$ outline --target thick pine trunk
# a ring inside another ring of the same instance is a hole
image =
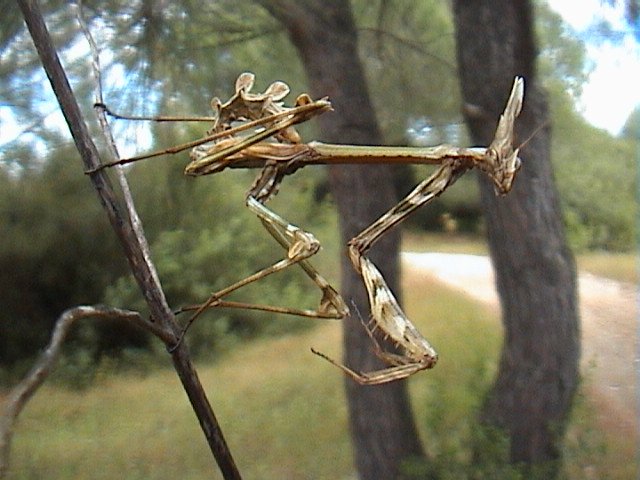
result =
[[[522,151],[523,167],[509,196],[497,199],[489,182],[482,181],[481,190],[486,219],[490,249],[497,276],[497,285],[502,304],[505,339],[496,382],[486,401],[482,414],[483,420],[506,431],[509,437],[511,462],[525,464],[531,478],[552,478],[558,471],[562,437],[578,380],[579,342],[579,324],[574,260],[566,244],[558,198],[550,162],[550,128],[542,128]],[[526,83],[525,107],[517,123],[517,139],[521,142],[549,119],[546,99],[535,80],[535,45],[530,1],[526,0],[454,0],[458,60],[468,124],[474,143],[484,145],[491,140],[496,122],[514,75],[524,75]]]
[[[329,96],[336,111],[320,118],[323,141],[338,143],[363,144],[380,144],[381,137],[368,93],[366,81],[358,55],[356,32],[348,0],[269,1],[261,2],[266,9],[284,24],[301,57],[310,82],[313,97]],[[396,479],[401,462],[409,457],[422,455],[422,448],[414,422],[404,382],[397,382],[383,386],[368,387],[358,386],[350,379],[346,379],[351,432],[354,445],[356,467],[361,479]],[[329,168],[331,189],[338,206],[343,245],[396,202],[391,166],[340,166]],[[345,363],[357,370],[370,371],[381,366],[371,352],[371,343],[357,316],[369,317],[368,301],[361,279],[354,271],[347,257],[342,255],[342,292],[354,315],[344,321]],[[370,253],[370,257],[382,271],[392,289],[399,292],[399,234],[396,230],[383,238]]]

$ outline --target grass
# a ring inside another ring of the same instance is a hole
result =
[[[402,240],[402,250],[414,252],[435,252],[458,253],[482,255],[488,255],[488,249],[485,243],[479,240],[477,236],[455,233],[451,234],[439,233],[415,233],[404,230]]]
[[[587,271],[596,275],[604,276],[610,278],[620,281],[631,283],[638,283],[638,271],[637,254],[634,252],[611,252],[599,251],[581,254],[577,256],[577,260],[578,268],[582,271]]]
[[[588,397],[589,387],[587,379],[581,387],[574,405],[567,431],[565,436],[564,447],[565,463],[562,479],[594,479],[623,480],[638,478],[640,465],[637,451],[636,432],[620,432],[617,423],[613,429],[607,422],[606,414],[602,416],[601,406]],[[601,417],[600,422],[594,419]]]
[[[23,412],[14,440],[10,479],[62,479],[77,478],[106,479],[208,479],[216,469],[175,375],[168,368],[158,370],[143,378],[130,374],[117,377],[108,376],[86,391],[74,392],[55,385],[45,385]],[[309,354],[311,345],[332,356],[340,356],[340,322],[328,322],[308,332],[279,338],[254,341],[229,354],[220,362],[200,366],[200,375],[245,478],[330,479],[353,478],[353,471],[342,375],[334,367]],[[432,438],[453,427],[457,436],[443,435],[445,442],[461,442],[480,397],[472,393],[477,382],[489,381],[500,341],[496,318],[489,312],[479,312],[476,304],[459,300],[455,294],[426,279],[418,279],[411,289],[420,295],[407,295],[408,313],[421,317],[416,323],[440,349],[441,361],[437,369],[414,377],[410,383],[413,404],[424,438]],[[439,426],[427,425],[434,412],[439,412]],[[428,449],[436,451],[445,447],[427,440]],[[479,347],[473,344],[480,333],[486,341]]]
[[[9,479],[169,479],[201,480],[220,477],[174,372],[168,367],[155,369],[148,376],[106,375],[86,391],[71,391],[55,384],[46,384],[22,413],[14,439]],[[354,479],[342,375],[333,367],[310,354],[311,346],[339,359],[341,323],[329,321],[307,332],[249,342],[216,362],[199,365],[200,375],[244,477],[266,479]],[[470,460],[469,440],[479,404],[495,373],[502,335],[497,314],[435,283],[424,275],[403,278],[407,312],[440,352],[441,360],[434,370],[417,374],[409,382],[412,403],[423,441],[434,462],[462,464]],[[594,406],[584,394],[572,416],[567,439],[564,479],[586,478],[593,471],[613,479],[631,478],[634,438],[616,438],[616,432],[606,432],[593,419]],[[481,253],[482,247],[467,239],[459,239],[449,245],[465,253]]]
[[[193,414],[173,372],[167,368],[142,378],[130,375],[106,378],[90,389],[82,392],[73,392],[54,386],[45,386],[23,413],[15,439],[10,479],[59,479],[80,478],[103,479],[209,479],[216,469]],[[331,350],[331,341],[339,338],[338,323],[296,336],[252,343],[215,364],[200,366],[200,374],[242,472],[248,478],[330,479],[345,476],[351,471],[349,443],[346,431],[346,415],[341,379],[333,369],[318,364],[308,349],[309,345]]]

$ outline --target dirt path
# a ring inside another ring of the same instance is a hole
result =
[[[586,386],[597,407],[603,422],[616,428],[622,434],[635,435],[637,423],[637,407],[636,384],[640,371],[640,360],[637,347],[635,315],[638,290],[634,285],[615,281],[584,272],[579,274],[579,289],[581,316],[582,354],[581,367]],[[402,254],[403,266],[416,274],[429,274],[443,283],[495,308],[500,308],[495,286],[493,269],[488,257],[475,255],[431,253],[406,253]]]

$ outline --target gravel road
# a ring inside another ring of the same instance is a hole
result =
[[[638,299],[638,290],[636,285],[620,282],[581,271],[579,278],[582,348],[581,368],[586,387],[603,421],[620,429],[620,433],[635,435],[638,420],[636,386],[640,371],[640,362],[636,331],[636,307]],[[420,274],[431,275],[441,282],[497,309],[499,302],[495,287],[494,274],[490,259],[486,256],[459,254],[404,252],[402,256],[404,268],[418,270]]]

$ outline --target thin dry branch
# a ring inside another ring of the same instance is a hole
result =
[[[15,424],[19,415],[26,404],[50,374],[59,355],[62,345],[71,326],[78,320],[89,318],[118,318],[130,321],[144,327],[144,321],[137,312],[106,307],[78,306],[65,311],[57,320],[48,345],[38,360],[24,378],[8,393],[0,420],[0,479],[4,478],[8,471],[10,448]]]

